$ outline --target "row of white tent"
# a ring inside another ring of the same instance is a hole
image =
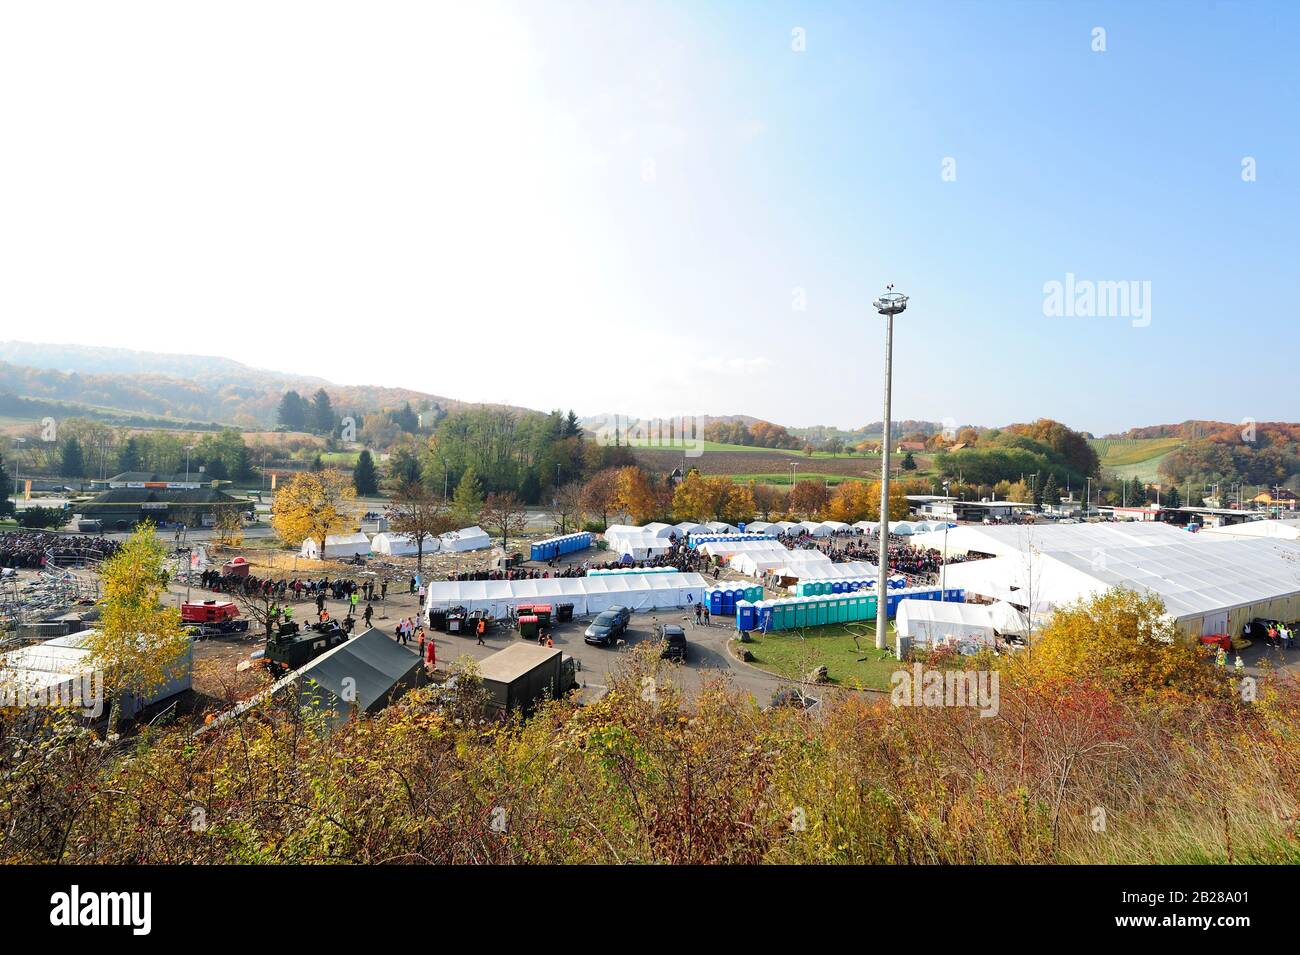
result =
[[[577,616],[596,614],[615,606],[623,606],[638,611],[688,607],[703,598],[707,586],[702,576],[696,573],[635,573],[589,577],[486,581],[433,581],[428,586],[424,611],[427,619],[428,610],[464,607],[469,611],[482,610],[501,617],[520,604],[549,603],[571,603]]]
[[[772,522],[758,521],[745,525],[745,532],[770,533],[798,536],[805,533],[817,537],[828,537],[838,533],[851,532],[866,534],[878,534],[879,522],[863,520],[851,524],[833,520],[818,521],[807,520],[799,522],[783,521]],[[940,521],[897,521],[889,523],[889,534],[908,536],[914,534],[942,530],[953,525]]]
[[[309,559],[344,559],[357,556],[377,555],[388,556],[415,556],[418,550],[415,536],[390,531],[370,537],[362,533],[327,535],[323,553],[316,539],[303,540],[299,556]],[[424,535],[423,550],[424,555],[435,553],[463,552],[488,548],[491,544],[489,535],[476,525],[436,536]]]

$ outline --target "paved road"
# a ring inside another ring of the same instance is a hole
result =
[[[773,691],[787,681],[737,661],[726,650],[726,640],[735,633],[730,618],[720,618],[711,626],[695,626],[692,616],[681,610],[634,614],[623,647],[609,648],[587,645],[582,638],[589,619],[576,620],[555,627],[553,634],[556,647],[577,660],[582,668],[578,681],[597,693],[607,685],[610,671],[615,667],[620,653],[642,641],[653,640],[654,624],[679,623],[685,628],[689,645],[688,661],[676,669],[682,689],[692,695],[699,690],[705,675],[724,671],[738,689],[751,693],[760,704],[765,705],[770,701]],[[433,634],[440,668],[463,654],[479,660],[521,639],[516,632],[501,628],[486,637],[484,646],[478,646],[474,635]],[[400,618],[418,615],[418,596],[390,589],[389,600],[374,602],[373,626],[391,635]],[[297,620],[314,619],[315,605],[307,600],[295,605]],[[327,600],[327,608],[335,619],[341,619],[347,611],[343,602]],[[224,599],[221,595],[194,587],[191,599]],[[186,597],[184,584],[172,584],[171,591],[178,603]]]

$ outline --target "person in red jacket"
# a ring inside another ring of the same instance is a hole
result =
[[[426,662],[431,667],[436,668],[436,652],[435,643],[431,638],[426,645]]]

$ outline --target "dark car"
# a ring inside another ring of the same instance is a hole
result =
[[[620,636],[626,632],[627,622],[613,610],[608,610],[598,615],[587,628],[584,635],[585,643],[604,646],[612,645]]]
[[[613,613],[617,615],[625,628],[630,624],[632,612],[628,607],[615,605],[609,608],[607,612]]]
[[[685,633],[682,627],[677,625],[664,625],[659,628],[659,634],[664,644],[661,654],[661,658],[685,663],[688,653],[688,646]]]

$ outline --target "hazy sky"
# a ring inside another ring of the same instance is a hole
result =
[[[881,417],[882,324],[869,305],[888,281],[913,297],[895,337],[895,416],[993,424],[1047,415],[1096,432],[1190,418],[1297,420],[1295,307],[1300,265],[1300,4],[1288,3],[568,3],[92,2],[0,3],[0,337],[205,353],[346,382],[401,385],[461,398],[634,414],[749,413],[788,424],[857,426]],[[1128,313],[1045,315],[1046,283],[1139,282]]]

